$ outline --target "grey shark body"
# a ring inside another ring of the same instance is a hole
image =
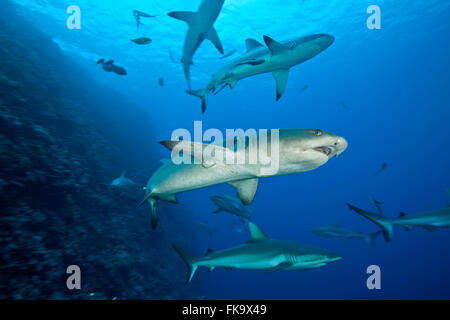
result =
[[[280,42],[278,42],[267,36],[263,36],[266,46],[253,39],[246,39],[246,53],[238,57],[225,65],[214,74],[205,88],[193,91],[189,90],[186,93],[199,97],[202,101],[202,112],[206,112],[209,92],[215,90],[218,86],[222,85],[221,89],[227,85],[232,89],[239,80],[256,75],[271,72],[276,80],[276,100],[279,100],[286,86],[287,81],[290,68],[306,61],[312,58],[330,46],[334,41],[334,37],[326,34],[317,34]]]
[[[179,11],[167,13],[171,17],[184,21],[188,24],[189,28],[185,38],[183,50],[183,55],[181,60],[186,78],[190,89],[190,67],[193,63],[193,56],[202,43],[204,39],[210,40],[219,51],[219,52],[223,54],[223,48],[221,42],[217,33],[213,26],[224,4],[224,0],[203,0],[197,12]]]
[[[112,187],[124,189],[129,188],[136,187],[137,185],[135,182],[125,176],[126,172],[124,171],[121,176],[113,180],[111,184]]]
[[[218,213],[224,211],[244,219],[251,219],[251,210],[243,204],[239,198],[232,196],[223,194],[225,195],[215,195],[208,197],[219,207],[213,213]]]
[[[347,142],[344,138],[316,129],[280,129],[279,134],[278,170],[270,174],[265,171],[265,165],[260,163],[252,164],[231,164],[223,162],[210,163],[206,164],[204,159],[200,159],[200,164],[186,163],[175,164],[173,160],[165,160],[162,166],[156,170],[149,180],[145,192],[145,196],[141,204],[148,201],[152,209],[152,227],[156,228],[157,219],[156,212],[156,200],[162,200],[178,204],[175,194],[187,191],[224,183],[228,183],[237,189],[239,198],[245,206],[252,202],[256,192],[259,178],[304,172],[313,170],[327,163],[329,159],[342,153],[347,147]],[[169,140],[160,143],[172,150],[179,145],[192,144],[194,152],[197,147],[203,148],[213,146],[209,144],[193,143],[189,141]],[[226,148],[216,147],[224,154],[234,156],[244,155],[250,157],[252,153],[259,152],[253,148],[245,148],[235,151]],[[272,139],[267,144],[267,149],[271,149]],[[189,151],[183,148],[184,153]]]
[[[259,227],[250,222],[249,227],[251,235],[251,239],[246,243],[241,245],[220,251],[215,252],[211,251],[203,258],[195,258],[190,255],[177,246],[173,245],[178,254],[180,255],[189,268],[189,274],[186,282],[189,283],[198,267],[202,266],[208,268],[210,272],[216,267],[257,270],[265,270],[271,272],[285,270],[303,270],[321,267],[327,264],[342,259],[340,255],[318,248],[290,241],[276,240],[268,238]]]
[[[360,239],[364,240],[371,245],[375,245],[374,239],[383,232],[376,232],[371,234],[367,234],[356,231],[349,230],[342,227],[337,223],[330,226],[318,228],[309,231],[314,234],[326,238],[334,237],[335,238],[356,239]]]
[[[386,241],[388,242],[392,239],[393,233],[393,226],[402,226],[408,231],[414,227],[421,227],[429,231],[432,231],[437,228],[450,228],[450,207],[446,207],[436,210],[434,210],[423,213],[407,215],[401,212],[399,218],[389,219],[379,215],[356,207],[350,204],[347,204],[350,209],[354,211],[373,222],[382,228]]]

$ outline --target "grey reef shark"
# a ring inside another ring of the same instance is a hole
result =
[[[208,198],[212,201],[217,205],[217,209],[213,213],[227,212],[240,218],[249,220],[251,217],[251,211],[248,207],[244,205],[240,199],[234,196],[224,194],[222,195],[213,195]]]
[[[356,239],[363,239],[369,244],[373,246],[375,245],[374,239],[383,232],[380,231],[369,234],[362,233],[357,231],[350,230],[343,228],[337,223],[330,226],[322,227],[310,230],[310,232],[316,235],[321,237],[328,238],[333,237],[333,238]]]
[[[188,267],[189,271],[186,283],[190,282],[199,266],[206,267],[210,271],[217,267],[223,267],[228,270],[235,269],[264,270],[270,272],[289,270],[304,270],[322,267],[332,262],[342,259],[342,256],[322,249],[295,242],[271,239],[267,237],[261,229],[250,221],[249,226],[251,238],[248,242],[231,248],[215,252],[209,249],[206,256],[202,258],[195,258],[173,243],[174,248],[181,257]]]
[[[348,207],[352,210],[378,225],[382,229],[385,238],[388,243],[393,237],[393,226],[403,226],[407,232],[414,227],[421,227],[429,231],[433,231],[437,228],[450,228],[450,207],[447,207],[422,213],[406,215],[406,214],[402,212],[399,217],[390,219],[384,217],[379,214],[373,213],[356,207],[348,203],[347,202]]]
[[[215,95],[228,85],[232,89],[239,80],[260,74],[271,72],[276,81],[276,102],[280,99],[286,87],[290,68],[294,66],[302,63],[314,57],[329,47],[334,41],[334,36],[326,34],[316,34],[280,42],[264,35],[265,46],[252,38],[245,41],[246,47],[246,52],[225,65],[214,74],[205,88],[197,90],[187,90],[186,93],[200,98],[202,102],[202,112],[206,112],[209,92],[214,91],[220,86]]]
[[[151,176],[145,189],[145,196],[141,203],[149,202],[152,210],[152,229],[156,228],[157,221],[156,208],[157,201],[161,200],[173,203],[178,203],[176,194],[183,192],[224,183],[228,183],[236,188],[240,199],[244,205],[248,205],[253,201],[257,188],[259,178],[304,172],[313,170],[325,164],[333,157],[337,156],[346,150],[348,143],[344,138],[318,129],[281,129],[275,131],[278,139],[274,138],[275,133],[271,133],[270,139],[261,139],[261,135],[257,135],[255,143],[247,144],[236,150],[212,144],[182,140],[167,140],[159,143],[172,151],[171,159],[162,160],[163,164]],[[245,161],[240,163],[238,159],[256,159],[255,162]],[[270,150],[270,157],[267,156],[267,152],[260,152],[264,149]],[[211,158],[212,152],[217,156]],[[264,158],[261,154],[265,154]]]
[[[184,41],[183,54],[181,60],[186,80],[187,80],[189,89],[190,89],[190,66],[193,65],[193,57],[195,53],[205,39],[210,40],[222,55],[224,52],[221,42],[216,30],[213,26],[224,4],[224,0],[203,0],[197,12],[181,11],[177,11],[168,13],[169,16],[179,20],[185,21],[188,24],[189,28]]]

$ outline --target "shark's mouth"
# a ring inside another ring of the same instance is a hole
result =
[[[314,148],[314,150],[322,153],[326,155],[326,156],[330,156],[333,150],[332,149],[332,148],[324,146],[320,147]]]

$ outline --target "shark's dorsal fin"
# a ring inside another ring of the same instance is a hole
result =
[[[210,40],[221,54],[225,53],[224,52],[221,42],[216,30],[212,27],[206,36],[206,39]]]
[[[264,233],[258,226],[251,222],[249,222],[249,229],[251,236],[250,242],[253,241],[264,240],[269,239]]]
[[[245,40],[246,50],[248,52],[252,51],[253,50],[264,46],[259,42],[253,39],[250,38]]]
[[[126,170],[124,170],[121,175],[120,177],[125,177],[126,173]]]
[[[281,54],[292,49],[290,49],[286,46],[269,37],[265,35],[264,36],[264,40],[267,46],[270,50],[272,54],[272,55],[276,55]]]
[[[208,255],[214,252],[214,250],[213,250],[209,248],[208,247],[206,255]]]
[[[195,12],[185,11],[176,11],[168,13],[168,16],[172,17],[176,19],[184,21],[189,25],[193,24],[194,20],[195,20],[196,14]]]
[[[281,97],[286,87],[287,81],[288,79],[289,69],[285,69],[283,70],[279,70],[272,72],[272,74],[276,81],[276,92],[277,90],[276,97],[276,101],[278,101]]]
[[[241,201],[244,205],[249,205],[253,201],[255,194],[257,190],[258,182],[258,178],[250,178],[252,179],[238,180],[240,181],[228,182],[228,183],[236,188],[238,192],[238,195]]]

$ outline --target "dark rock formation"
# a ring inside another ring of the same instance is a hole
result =
[[[0,272],[0,299],[63,299],[86,298],[113,299],[194,298],[193,287],[184,286],[185,267],[170,247],[170,241],[183,242],[188,246],[194,244],[191,237],[182,227],[189,218],[180,206],[160,205],[161,218],[158,229],[151,231],[149,206],[138,208],[137,204],[142,196],[142,189],[130,195],[112,190],[108,184],[126,169],[130,178],[143,185],[158,164],[158,145],[153,139],[150,116],[113,91],[99,86],[73,61],[64,55],[50,39],[14,13],[14,6],[8,1],[2,0],[0,6]],[[82,274],[82,290],[68,290],[66,286],[66,267],[73,264],[80,265]]]

